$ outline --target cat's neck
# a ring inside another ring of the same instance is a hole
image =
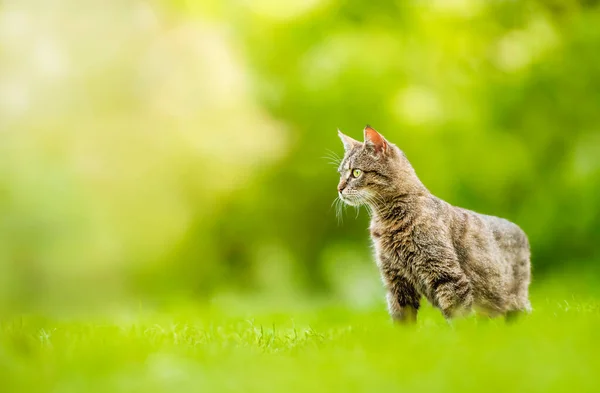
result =
[[[428,197],[432,197],[429,191],[420,180],[412,168],[410,171],[402,174],[401,179],[398,180],[394,187],[385,194],[375,199],[371,207],[373,218],[381,222],[395,221],[398,217],[415,216],[421,210],[420,207]]]
[[[400,217],[416,216],[421,209],[419,208],[430,195],[426,190],[422,192],[402,193],[385,198],[371,206],[372,218],[375,221],[383,223],[396,221]]]

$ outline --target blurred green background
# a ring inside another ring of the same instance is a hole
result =
[[[135,304],[141,301],[153,304],[259,294],[270,300],[326,297],[366,306],[381,299],[381,286],[370,252],[367,214],[349,211],[340,225],[331,207],[339,177],[326,156],[343,152],[335,129],[359,139],[367,122],[405,151],[423,181],[434,194],[456,205],[511,219],[529,234],[533,249],[534,285],[570,272],[595,278],[600,272],[600,6],[597,1],[501,1],[453,0],[361,2],[353,0],[141,1],[5,0],[0,3],[0,308],[5,311],[44,310],[53,312]]]

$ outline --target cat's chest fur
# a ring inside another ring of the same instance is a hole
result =
[[[382,224],[373,219],[370,228],[370,233],[375,253],[375,260],[379,270],[383,282],[387,284],[395,282],[398,278],[402,277],[412,284],[417,291],[422,295],[427,296],[429,293],[419,276],[417,270],[422,258],[419,257],[418,239],[416,239],[414,235],[416,227],[413,223],[407,222],[402,225],[397,225],[391,226]]]
[[[370,226],[370,232],[371,238],[375,251],[376,262],[382,273],[390,272],[390,274],[407,273],[410,269],[410,264],[415,255],[417,248],[412,233],[411,226],[399,227],[391,228],[375,219],[373,219]]]

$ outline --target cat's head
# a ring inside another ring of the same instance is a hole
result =
[[[354,206],[367,204],[374,205],[384,202],[388,197],[403,193],[410,192],[418,181],[410,164],[401,150],[396,146],[388,142],[384,137],[368,125],[364,130],[364,142],[360,142],[349,137],[338,130],[338,134],[344,145],[345,154],[338,169],[341,177],[338,186],[338,194],[340,199],[347,204]]]

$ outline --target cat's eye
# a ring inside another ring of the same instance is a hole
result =
[[[355,169],[352,171],[352,175],[354,178],[358,178],[362,173],[363,172],[359,169]]]

